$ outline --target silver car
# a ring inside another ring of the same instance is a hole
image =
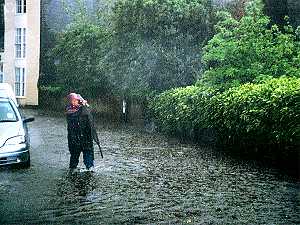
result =
[[[27,123],[34,121],[34,118],[23,118],[19,109],[11,98],[0,97],[0,166],[5,165],[14,164],[18,164],[24,167],[30,167],[29,139]]]

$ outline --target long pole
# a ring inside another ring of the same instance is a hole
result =
[[[99,148],[102,159],[103,157],[102,149],[99,142],[97,142],[97,144]]]

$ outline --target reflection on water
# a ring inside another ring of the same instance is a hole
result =
[[[87,196],[95,189],[96,185],[96,179],[94,178],[92,173],[86,172],[70,173],[68,172],[65,179],[62,179],[57,185],[57,195],[62,202],[65,203],[72,203],[75,201],[80,200],[80,202],[84,202],[87,201]]]
[[[67,169],[69,156],[66,143],[65,120],[60,118],[36,115],[36,122],[31,125],[32,147],[32,167],[27,170],[7,169],[0,169],[0,224],[67,224],[204,224],[300,224],[299,185],[295,179],[281,174],[276,170],[258,166],[254,162],[236,160],[214,150],[181,143],[156,135],[152,135],[128,129],[115,129],[101,128],[99,133],[104,153],[104,160],[96,151],[96,173],[84,172],[70,174]]]

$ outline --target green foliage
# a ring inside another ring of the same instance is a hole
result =
[[[64,108],[65,102],[63,102],[63,100],[67,93],[63,87],[59,86],[50,85],[44,86],[45,85],[40,85],[39,90],[39,105],[45,108],[47,108],[53,110],[57,110],[61,111]]]
[[[160,128],[167,133],[185,135],[183,134],[210,128],[216,132],[220,143],[242,147],[257,146],[279,146],[300,145],[300,55],[299,30],[294,31],[289,24],[280,29],[275,25],[271,26],[268,18],[262,14],[263,5],[260,0],[249,1],[246,11],[246,15],[239,20],[233,18],[227,13],[223,12],[219,14],[220,20],[216,27],[216,33],[204,48],[203,60],[207,67],[203,77],[193,86],[167,91],[156,97],[150,105],[156,120]]]
[[[212,96],[213,96],[217,93],[213,89],[205,87],[189,86],[189,87],[173,89],[165,92],[153,99],[150,104],[150,108],[152,109],[155,116],[156,121],[161,130],[167,133],[172,134],[178,134],[183,135],[184,133],[188,133],[195,128],[199,126],[206,129],[209,125],[207,122],[207,115],[208,111],[207,107]]]
[[[212,89],[202,87],[192,86],[184,88],[173,89],[162,94],[155,98],[151,103],[150,108],[152,108],[157,122],[159,126],[164,132],[183,135],[183,134],[196,129],[212,128],[218,132],[219,140],[224,143],[236,145],[244,146],[265,144],[266,145],[288,145],[299,144],[300,136],[300,78],[294,78],[282,77],[280,78],[274,78],[260,84],[245,84],[238,87],[232,88],[222,93],[218,93]]]
[[[64,88],[59,86],[40,86],[39,89],[40,92],[43,92],[42,96],[43,95],[47,95],[47,97],[56,99],[63,96],[65,94],[64,92]]]
[[[191,1],[179,0],[158,1],[140,0],[123,0],[117,2],[112,11],[113,42],[110,60],[113,64],[110,68],[110,73],[115,86],[121,93],[139,96],[144,96],[154,92],[158,93],[168,89],[180,86],[185,86],[193,84],[201,71],[201,61],[197,60],[201,57],[201,44],[212,36],[212,30],[214,22],[213,11],[210,0],[195,0]]]
[[[196,41],[206,39],[212,35],[210,23],[211,22],[213,13],[212,8],[211,1],[203,0],[193,0],[189,1],[183,0],[169,0],[165,1],[153,0],[123,0],[117,2],[113,10],[115,21],[115,30],[120,34],[126,36],[133,32],[135,34],[147,39],[152,38],[159,40],[166,41],[171,38],[176,38],[179,33],[189,35]]]
[[[211,0],[169,0],[165,1],[153,0],[120,0],[110,9],[110,22],[96,21],[94,24],[81,15],[68,30],[59,35],[58,42],[53,52],[54,58],[60,60],[56,70],[60,76],[58,84],[68,91],[75,90],[92,97],[107,94],[143,98],[158,93],[163,93],[152,99],[149,106],[160,128],[166,133],[185,135],[200,129],[212,129],[217,131],[220,142],[240,146],[269,144],[274,145],[298,145],[299,136],[300,55],[299,29],[295,31],[288,23],[283,27],[271,26],[269,18],[263,15],[261,0],[250,1],[246,8],[245,16],[239,19],[235,19],[225,12],[215,15]],[[192,86],[203,70],[200,58],[203,54],[202,60],[206,67],[203,78],[199,79],[196,85]],[[202,50],[201,47],[211,36],[212,38]],[[214,30],[213,25],[219,21]],[[46,93],[52,93],[51,89]]]
[[[86,95],[91,93],[95,96],[111,91],[110,94],[122,96],[144,98],[171,88],[190,85],[196,81],[202,69],[200,58],[201,54],[201,44],[206,42],[213,34],[213,27],[215,23],[214,10],[210,0],[195,0],[191,1],[179,0],[158,1],[140,0],[123,0],[117,1],[112,5],[111,1],[100,7],[105,12],[99,11],[97,20],[87,13],[84,3],[80,0],[75,0],[79,10],[70,13],[75,18],[72,25],[65,31],[59,34],[52,59],[59,59],[56,72],[59,76],[59,84],[64,84],[68,90],[78,90]],[[109,11],[106,6],[112,7]]]
[[[219,135],[232,144],[275,144],[279,145],[290,144],[296,144],[300,139],[300,78],[295,78],[281,77],[272,79],[260,84],[247,84],[234,88],[230,89],[219,95],[212,97],[209,108],[211,113],[208,117],[210,126],[219,131]]]
[[[283,29],[279,29],[277,25],[270,26],[270,19],[262,14],[262,5],[257,1],[250,1],[246,11],[246,15],[238,21],[227,15],[225,19],[219,22],[216,27],[217,34],[208,42],[204,49],[203,60],[207,67],[207,69],[204,74],[204,80],[209,84],[223,90],[249,82],[260,80],[271,77],[279,77],[284,75],[294,77],[300,77],[300,44],[296,34],[292,27],[287,24]]]
[[[100,95],[109,93],[110,85],[106,74],[104,70],[106,66],[104,58],[108,51],[110,40],[110,35],[104,28],[82,21],[79,23],[73,24],[67,31],[63,32],[59,35],[57,44],[53,50],[53,53],[57,61],[57,71],[59,75],[59,84],[64,86],[67,91],[76,91],[90,97],[95,97]]]

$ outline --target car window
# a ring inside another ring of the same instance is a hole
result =
[[[9,102],[0,102],[0,122],[16,122],[18,119],[16,114],[13,108]]]
[[[7,94],[5,90],[1,89],[0,90],[0,97],[7,97]]]

